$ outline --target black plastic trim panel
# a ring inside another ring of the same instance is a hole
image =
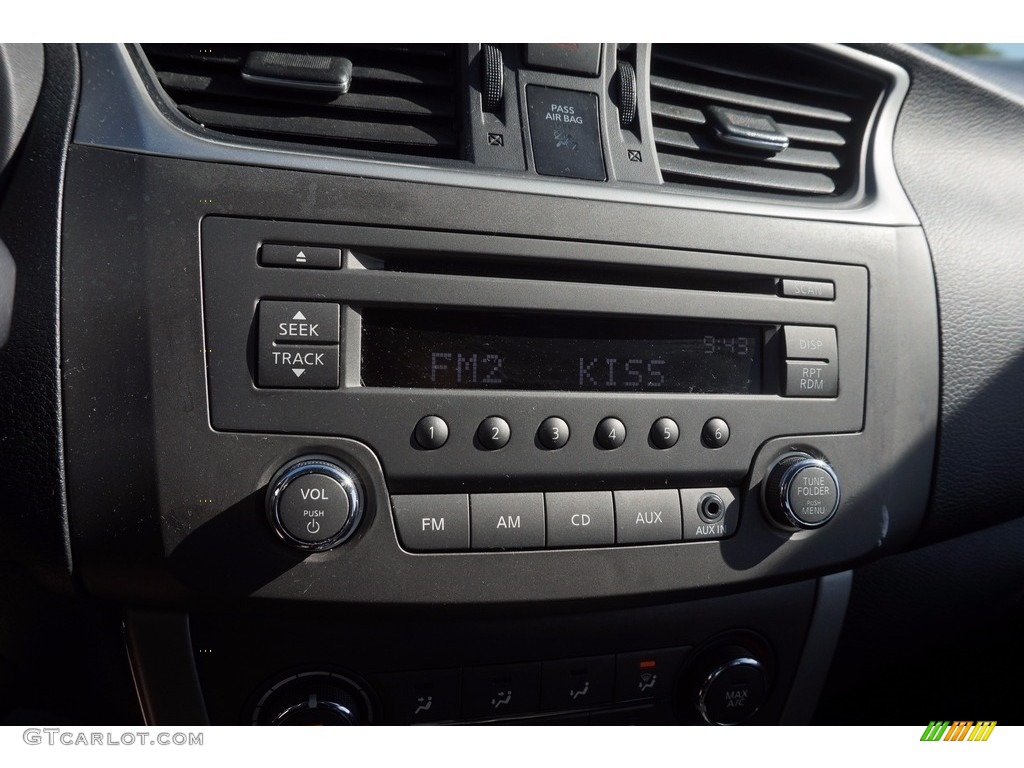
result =
[[[254,596],[265,598],[386,604],[486,603],[495,604],[677,595],[714,587],[733,588],[833,569],[907,541],[918,529],[930,478],[937,394],[936,329],[930,266],[920,230],[779,219],[567,199],[177,160],[76,146],[71,153],[65,226],[65,280],[78,289],[64,293],[64,312],[90,321],[65,326],[65,364],[76,372],[65,379],[69,490],[76,557],[87,586],[101,595],[143,602]],[[395,536],[381,467],[365,445],[342,437],[219,432],[212,429],[207,404],[207,369],[216,355],[238,353],[207,344],[203,328],[200,226],[209,215],[445,231],[659,248],[867,268],[869,297],[866,408],[862,431],[841,435],[793,434],[768,442],[750,456],[738,533],[728,540],[599,550],[413,555],[401,551]],[[306,557],[277,542],[261,511],[265,484],[282,463],[307,452],[335,455],[362,468],[372,498],[368,520],[344,547]],[[788,535],[770,526],[758,510],[757,486],[775,457],[797,448],[826,456],[842,478],[845,504],[829,527]]]

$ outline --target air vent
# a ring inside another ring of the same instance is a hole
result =
[[[164,90],[185,116],[211,130],[254,138],[383,153],[446,158],[459,157],[455,46],[338,44],[299,46],[277,45],[182,45],[146,44],[141,47]],[[288,79],[287,72],[275,86],[270,77],[251,77],[254,59],[270,65],[293,62],[300,75],[330,70],[332,62],[344,64],[344,84],[332,89]]]
[[[884,91],[884,84],[875,77],[811,49],[777,45],[661,45],[653,45],[650,75],[650,98],[655,142],[663,179],[666,183],[795,196],[836,198],[856,193],[861,179],[862,151],[874,110]]]

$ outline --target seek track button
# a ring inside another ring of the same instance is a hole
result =
[[[279,343],[284,342],[338,344],[340,339],[339,312],[339,304],[330,303],[264,300],[260,302],[259,334],[260,344],[265,345],[271,342]]]
[[[275,345],[261,339],[258,364],[258,378],[260,387],[315,389],[333,389],[339,386],[339,346]]]

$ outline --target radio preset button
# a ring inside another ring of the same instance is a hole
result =
[[[667,417],[663,417],[656,420],[652,425],[650,433],[650,439],[651,443],[655,448],[662,449],[670,448],[675,445],[678,440],[679,434],[679,428],[677,423],[672,419]]]
[[[506,420],[498,416],[492,416],[485,419],[480,425],[477,431],[477,439],[481,447],[487,450],[496,450],[504,447],[509,441],[511,433],[510,426]]]
[[[728,443],[730,436],[730,428],[727,422],[723,418],[716,417],[708,420],[702,428],[701,439],[705,446],[712,449],[717,449],[723,447]]]
[[[668,489],[653,490],[614,491],[617,543],[627,544],[681,541],[682,537],[682,529],[679,491]]]
[[[414,429],[414,437],[417,444],[425,450],[435,450],[443,446],[447,442],[449,430],[446,422],[441,418],[435,415],[422,417]]]
[[[615,544],[615,525],[613,500],[611,491],[589,492],[554,492],[545,494],[547,536],[547,548],[610,545]]]
[[[438,494],[434,495],[401,495],[391,497],[398,536],[403,547],[411,551],[467,550],[470,545],[470,527],[469,500],[467,494]]]
[[[626,428],[622,421],[613,417],[609,417],[602,420],[599,424],[596,431],[595,438],[599,446],[604,449],[609,450],[615,449],[624,444],[626,437]]]
[[[471,527],[471,549],[520,549],[543,548],[545,544],[545,528],[544,497],[542,493],[502,493],[498,494],[471,494],[470,499]]]
[[[569,426],[566,421],[558,417],[549,417],[543,421],[538,430],[537,437],[542,446],[550,450],[556,450],[564,446],[568,443],[570,434]]]

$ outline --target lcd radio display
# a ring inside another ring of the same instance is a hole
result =
[[[362,311],[362,383],[366,387],[604,392],[762,394],[763,326],[633,318],[615,319],[552,315],[519,315],[464,311],[396,311],[369,307]]]

